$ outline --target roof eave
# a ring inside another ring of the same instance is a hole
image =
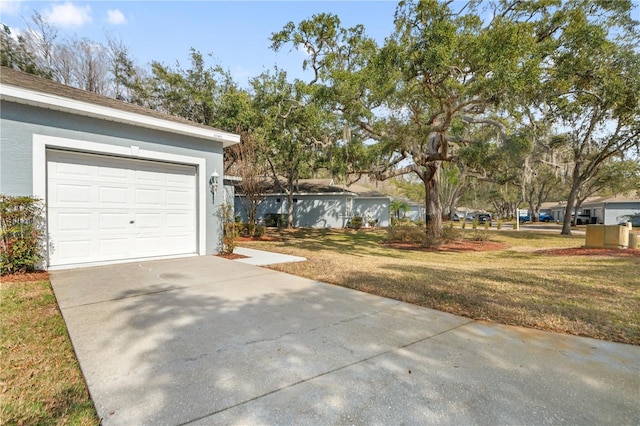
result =
[[[55,110],[68,113],[117,122],[125,124],[205,139],[222,143],[224,147],[232,146],[240,142],[240,136],[214,129],[209,129],[171,121],[132,112],[124,111],[113,108],[44,93],[10,85],[0,84],[0,96],[2,100]]]

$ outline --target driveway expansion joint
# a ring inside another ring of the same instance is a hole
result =
[[[208,418],[219,414],[226,411],[246,404],[259,399],[316,379],[345,369],[359,364],[368,362],[374,359],[417,344],[424,342],[475,322],[475,320],[470,320],[442,331],[411,342],[361,359],[330,370],[324,372],[308,378],[292,383],[243,401],[190,420],[179,425],[180,426],[188,425]]]

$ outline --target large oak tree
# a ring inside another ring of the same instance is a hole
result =
[[[297,24],[290,23],[281,31],[272,35],[273,47],[278,50],[286,43],[310,53],[304,65],[314,71],[313,83],[322,85],[325,89],[319,92],[347,124],[373,142],[370,150],[376,158],[368,163],[368,172],[381,179],[408,173],[416,174],[425,186],[426,224],[427,237],[432,240],[440,236],[442,207],[439,199],[441,163],[457,160],[457,148],[472,142],[461,129],[479,126],[495,127],[503,140],[507,139],[504,124],[488,115],[492,108],[506,105],[528,90],[529,85],[539,80],[539,72],[542,59],[540,37],[533,17],[542,9],[534,4],[521,5],[519,1],[499,7],[490,18],[472,2],[465,5],[449,2],[400,2],[395,15],[396,32],[381,47],[365,36],[363,27],[342,28],[337,16],[322,14]]]

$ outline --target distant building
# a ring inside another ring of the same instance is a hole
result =
[[[582,205],[578,213],[580,216],[585,216],[589,223],[596,224],[613,225],[625,221],[628,216],[635,214],[640,213],[640,198],[636,192],[628,195],[618,195],[603,197],[592,197],[587,199]],[[547,205],[543,205],[545,213],[547,211],[558,221],[564,221],[566,202],[560,202]]]
[[[299,181],[293,196],[293,227],[322,228],[345,228],[352,218],[358,216],[363,217],[365,223],[370,221],[374,222],[375,226],[386,227],[390,225],[390,197],[381,193],[356,184],[348,186],[334,184],[333,180],[327,179],[310,179]],[[258,206],[257,217],[259,222],[273,225],[273,218],[284,218],[277,221],[284,220],[288,211],[287,196],[272,186],[264,190],[264,201]],[[244,222],[247,220],[245,195],[237,188],[234,207],[236,216]]]

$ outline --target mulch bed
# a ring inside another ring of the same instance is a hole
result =
[[[49,281],[49,276],[48,272],[44,271],[37,271],[39,272],[25,273],[21,273],[10,275],[0,276],[0,282],[4,283],[13,282],[26,282],[45,281]]]
[[[579,248],[547,249],[534,252],[540,254],[562,256],[597,256],[620,257],[640,257],[640,249],[617,249],[595,248],[587,248],[581,247]]]
[[[462,241],[458,241],[448,242],[435,247],[423,247],[417,244],[389,241],[385,241],[380,244],[386,245],[385,246],[401,250],[411,250],[429,252],[482,252],[506,249],[508,247],[506,244],[492,241],[478,241],[464,240]]]
[[[248,256],[243,255],[234,253],[229,254],[225,253],[219,253],[215,256],[231,260],[247,258]]]

